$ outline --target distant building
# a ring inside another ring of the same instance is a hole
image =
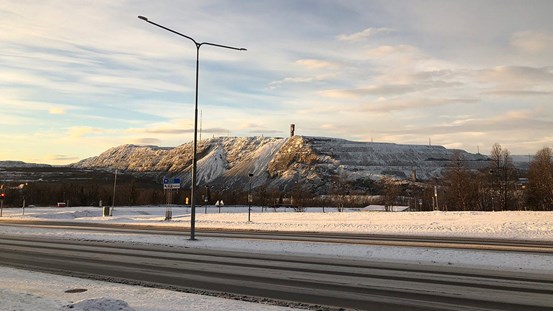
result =
[[[296,134],[294,134],[295,130],[295,124],[291,124],[290,127],[290,137],[292,137]]]

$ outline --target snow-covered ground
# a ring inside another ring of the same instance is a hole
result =
[[[263,211],[261,207],[252,207],[251,222],[247,222],[247,206],[225,206],[220,209],[214,206],[205,207],[201,206],[196,208],[196,227],[255,230],[305,231],[415,235],[454,236],[553,241],[553,212],[526,212],[522,211],[486,212],[373,212],[383,207],[375,206],[359,209],[345,209],[346,212],[339,213],[335,208],[326,208],[324,214],[321,208],[306,208],[306,212],[296,212],[290,208],[267,209]],[[52,220],[83,222],[99,222],[164,226],[188,226],[190,221],[190,207],[171,207],[173,217],[172,221],[164,222],[166,206],[141,206],[139,207],[115,207],[111,217],[102,217],[102,209],[98,207],[38,208],[17,208],[4,209],[3,219]]]
[[[302,214],[291,209],[267,210],[262,212],[260,207],[252,207],[251,222],[247,221],[247,207],[223,207],[220,214],[218,207],[197,207],[196,228],[217,228],[259,230],[345,232],[385,234],[478,237],[553,241],[553,213],[547,212],[395,212],[391,213],[368,211],[380,208],[352,209],[341,213],[333,209],[310,208]],[[518,254],[489,251],[454,250],[407,247],[374,246],[228,239],[216,238],[201,238],[196,241],[175,237],[121,233],[96,233],[76,229],[58,230],[9,226],[0,226],[0,231],[11,234],[108,241],[126,241],[203,248],[330,257],[346,257],[360,260],[408,262],[426,264],[463,266],[499,270],[553,274],[553,255]],[[0,310],[62,310],[71,306],[72,310],[273,310],[287,310],[279,307],[262,305],[253,306],[249,303],[161,290],[50,275],[7,268],[0,268]],[[48,220],[71,221],[83,223],[98,222],[186,227],[190,220],[190,209],[185,207],[171,207],[173,220],[165,221],[166,207],[145,206],[141,207],[116,207],[111,217],[103,217],[101,208],[93,207],[47,208],[3,209],[3,219]],[[64,293],[63,290],[83,288],[88,290],[80,293]]]
[[[4,267],[0,267],[0,311],[53,311],[64,310],[87,311],[130,311],[134,310],[149,311],[160,311],[199,310],[222,311],[232,310],[241,311],[259,310],[272,311],[283,311],[295,309],[220,298],[165,290],[76,278],[22,270]]]

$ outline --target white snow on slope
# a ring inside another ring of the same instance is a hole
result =
[[[197,177],[201,182],[206,183],[210,182],[224,173],[226,169],[225,164],[226,164],[226,160],[223,148],[215,148],[210,151],[210,153],[198,161],[198,167],[200,168],[197,173]]]

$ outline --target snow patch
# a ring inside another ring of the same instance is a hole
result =
[[[74,303],[64,306],[63,310],[88,311],[117,311],[136,311],[129,306],[127,302],[118,299],[106,298],[97,298],[87,299]]]

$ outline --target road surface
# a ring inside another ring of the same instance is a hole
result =
[[[217,295],[238,299],[245,297],[255,301],[265,299],[272,302],[293,302],[328,307],[367,310],[462,310],[480,308],[484,310],[551,310],[553,306],[553,276],[496,271],[479,270],[455,267],[442,267],[339,259],[317,258],[283,255],[249,253],[174,247],[135,245],[131,243],[58,240],[50,238],[20,237],[0,235],[0,264],[9,266],[126,283]]]
[[[396,235],[366,234],[345,233],[311,232],[267,231],[258,231],[211,229],[196,229],[196,237],[211,237],[241,239],[250,239],[279,241],[337,243],[365,245],[400,246],[460,249],[505,251],[553,254],[553,242],[545,241],[534,241],[499,239],[489,239],[458,237],[443,237]],[[0,219],[0,225],[9,226],[56,229],[61,230],[80,230],[101,231],[113,233],[126,233],[182,236],[186,238],[189,233],[189,228],[183,228],[171,226],[153,226],[129,224],[85,223],[66,221],[30,220],[14,220]]]

